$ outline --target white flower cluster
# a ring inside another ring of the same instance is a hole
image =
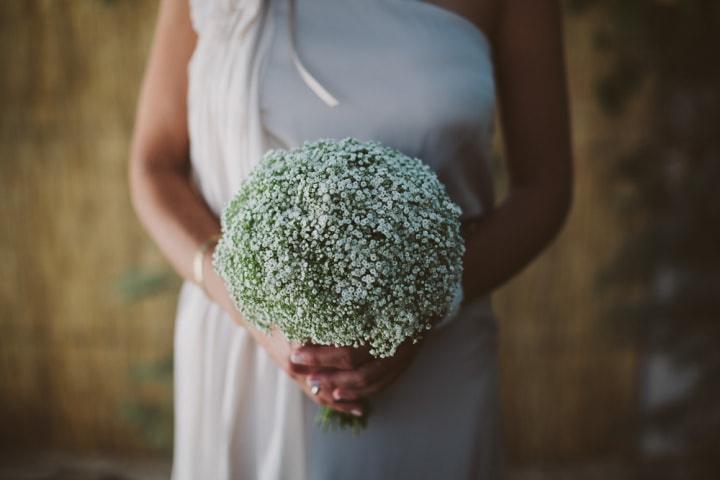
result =
[[[349,138],[307,141],[295,150],[270,149],[222,213],[222,236],[213,255],[214,268],[222,276],[235,303],[247,320],[265,332],[274,324],[292,341],[341,346],[370,345],[374,357],[392,356],[399,344],[408,338],[419,339],[423,330],[429,329],[431,318],[446,316],[461,276],[465,247],[460,231],[460,207],[453,203],[432,169],[420,160],[378,143]]]

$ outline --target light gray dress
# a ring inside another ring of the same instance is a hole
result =
[[[493,208],[494,191],[490,171],[490,146],[495,104],[495,90],[490,45],[484,33],[469,20],[446,9],[421,0],[296,0],[294,48],[288,36],[288,0],[267,0],[262,18],[269,27],[261,29],[257,102],[261,121],[246,124],[244,98],[238,90],[249,72],[241,59],[243,23],[242,8],[259,3],[245,0],[190,0],[193,25],[200,38],[189,67],[188,108],[192,171],[205,202],[217,215],[254,164],[243,157],[242,129],[260,123],[270,147],[294,148],[307,139],[351,137],[382,142],[429,163],[467,218],[483,214]],[[347,480],[446,479],[501,479],[502,461],[497,353],[497,320],[488,297],[464,304],[453,320],[427,337],[410,367],[391,385],[371,399],[373,408],[367,429],[354,437],[350,431],[323,432],[313,421],[319,408],[227,314],[191,282],[184,282],[178,303],[175,338],[175,438],[173,479]],[[307,70],[339,103],[331,108],[300,70],[294,52]]]
[[[442,7],[415,0],[303,0],[296,2],[295,47],[305,66],[339,101],[339,105],[330,109],[306,86],[293,65],[288,37],[288,1],[270,0],[275,29],[263,33],[272,36],[268,57],[261,71],[260,105],[264,126],[276,146],[294,147],[309,139],[352,136],[365,140],[377,140],[423,160],[433,167],[453,198],[463,209],[463,216],[479,215],[492,207],[493,191],[488,158],[495,95],[489,44],[485,35],[471,21]],[[500,460],[496,320],[487,300],[464,306],[458,317],[428,340],[407,372],[395,383],[373,399],[374,410],[367,429],[355,438],[347,432],[326,433],[311,424],[317,405],[306,400],[308,479],[498,479]]]

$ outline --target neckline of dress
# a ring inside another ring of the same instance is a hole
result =
[[[454,11],[427,0],[418,0],[420,4],[424,4],[433,9],[448,16],[450,18],[454,18],[458,23],[462,24],[471,31],[475,32],[475,33],[484,45],[489,49],[491,49],[491,43],[489,35],[480,27],[477,24],[466,17]]]
[[[294,65],[303,81],[324,103],[330,107],[337,107],[340,103],[336,97],[331,94],[307,69],[298,55],[295,40],[295,0],[288,0],[288,33],[290,54]],[[438,12],[442,13],[453,19],[474,33],[487,49],[491,50],[491,43],[489,37],[486,32],[473,22],[462,15],[446,8],[438,5],[427,0],[419,0],[419,2]]]

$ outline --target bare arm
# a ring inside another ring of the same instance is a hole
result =
[[[192,266],[195,253],[205,240],[220,232],[219,221],[193,186],[190,176],[189,145],[186,102],[188,84],[187,67],[197,40],[190,22],[187,0],[162,0],[154,38],[139,100],[130,156],[129,179],[132,202],[139,218],[153,239],[180,275],[187,279],[193,279]],[[308,369],[291,368],[289,357],[295,348],[276,330],[269,336],[250,325],[235,307],[220,276],[211,268],[211,250],[205,258],[204,270],[206,285],[210,297],[225,310],[238,325],[248,330],[258,344],[265,348],[276,363],[294,379],[311,399],[319,404],[348,412],[363,407],[357,402],[346,402],[341,405],[331,398],[329,391],[313,397],[305,380]]]
[[[573,173],[560,8],[555,0],[502,0],[495,39],[495,57],[501,118],[510,180],[509,195],[503,203],[478,223],[473,233],[466,238],[464,282],[466,299],[478,298],[501,285],[529,264],[555,237],[565,222],[571,206]]]
[[[192,264],[195,251],[207,239],[220,231],[219,222],[195,190],[190,180],[189,146],[186,103],[187,85],[186,69],[196,43],[196,37],[190,22],[187,1],[162,0],[153,42],[140,94],[130,155],[129,178],[132,202],[139,218],[153,239],[180,275],[187,279],[192,279]],[[243,324],[244,320],[231,303],[222,283],[210,267],[208,254],[205,271],[210,296],[231,314],[237,322]]]

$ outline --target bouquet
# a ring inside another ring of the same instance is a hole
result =
[[[367,346],[375,358],[391,356],[402,342],[410,338],[415,344],[431,326],[431,319],[447,315],[461,279],[464,245],[460,230],[460,208],[450,200],[444,186],[427,164],[381,143],[350,138],[307,141],[294,150],[270,149],[221,213],[222,235],[213,256],[214,268],[224,280],[235,304],[249,322],[268,334],[273,324],[291,341],[340,346]],[[319,423],[345,426],[367,421],[324,407],[318,417]]]

